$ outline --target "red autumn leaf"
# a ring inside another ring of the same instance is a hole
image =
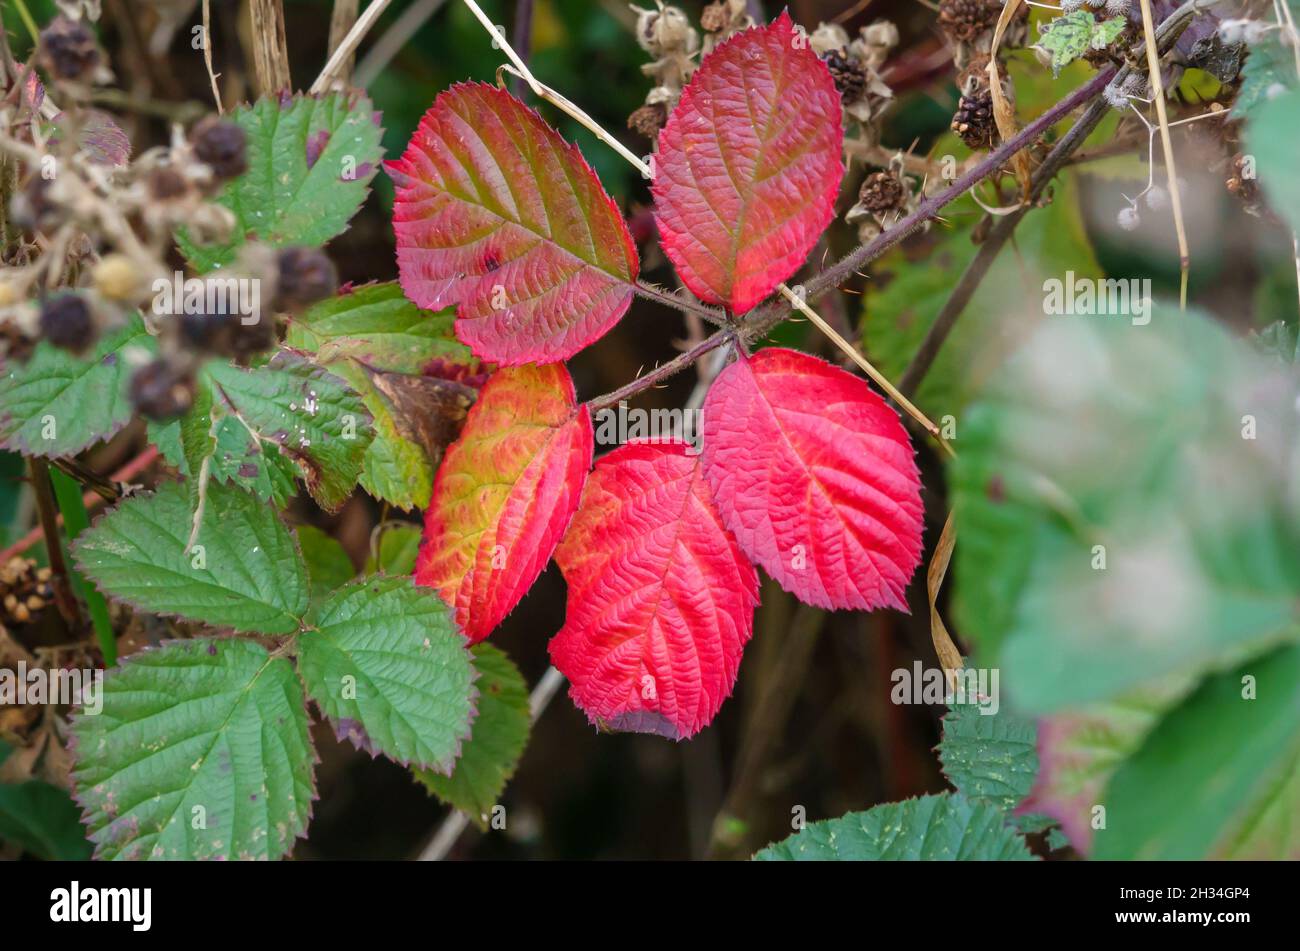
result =
[[[758,590],[756,573],[720,520],[696,457],[680,442],[636,442],[623,445],[599,460],[585,489],[579,511],[555,556],[569,586],[566,624],[549,644],[553,664],[571,680],[570,696],[589,717],[615,729],[655,733],[678,739],[693,735],[709,723],[734,686],[743,648],[750,637]]]
[[[593,456],[593,432],[588,408],[576,406],[572,380],[562,363],[502,369],[493,375],[470,411],[460,437],[447,451],[436,477],[415,574],[417,583],[437,588],[456,614],[457,622],[472,644],[485,639],[537,580],[574,514]]]
[[[727,366],[711,387],[703,409],[703,466],[724,524],[735,534],[741,549],[785,588],[806,603],[823,608],[867,610],[883,605],[905,610],[904,590],[920,559],[923,514],[919,476],[910,439],[899,418],[862,379],[809,355],[771,347]]]
[[[661,133],[652,188],[662,246],[685,284],[701,300],[728,306],[736,315],[748,311],[801,266],[830,220],[843,171],[840,97],[829,72],[784,11],[770,26],[748,29],[722,44],[700,64]]]
[[[564,360],[605,334],[628,309],[639,264],[633,242],[619,211],[575,146],[568,144],[532,110],[505,91],[482,83],[460,83],[440,95],[425,115],[401,159],[385,165],[396,186],[393,216],[401,287],[416,305],[431,309],[458,304],[457,335],[478,357],[505,365]]]

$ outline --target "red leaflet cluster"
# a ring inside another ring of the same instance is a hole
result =
[[[564,360],[605,334],[623,315],[631,300],[640,262],[621,214],[575,146],[567,143],[534,112],[505,91],[480,83],[463,83],[441,94],[422,120],[401,159],[385,165],[396,186],[393,216],[401,287],[415,304],[432,309],[457,304],[456,334],[478,357],[505,365]]]
[[[549,645],[553,663],[569,678],[574,702],[601,725],[685,739],[707,726],[734,687],[744,646],[752,635],[760,565],[787,590],[809,604],[830,609],[906,608],[905,590],[921,555],[922,505],[913,448],[897,415],[864,381],[817,358],[782,348],[742,354],[717,378],[705,401],[702,454],[677,441],[629,442],[593,463],[593,424],[562,364],[528,365],[565,358],[606,332],[626,309],[638,263],[622,220],[584,161],[530,110],[500,90],[468,83],[439,96],[393,174],[399,188],[395,220],[403,288],[421,306],[458,303],[457,334],[481,356],[507,365],[490,379],[438,471],[415,578],[442,591],[472,643],[487,637],[522,598],[554,553],[568,585],[567,621]],[[703,61],[662,133],[653,187],[663,246],[689,288],[704,300],[746,312],[800,266],[831,216],[842,171],[839,99],[828,71],[784,13],[773,24],[736,35]]]

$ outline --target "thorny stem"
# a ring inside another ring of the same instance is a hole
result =
[[[635,285],[635,290],[638,295],[684,312],[696,315],[717,326],[727,326],[727,317],[722,311],[705,305],[676,293],[639,279]]]
[[[700,357],[728,343],[738,339],[738,331],[734,328],[727,328],[718,331],[701,341],[672,360],[657,367],[620,388],[588,401],[587,406],[592,413],[615,405],[655,385],[695,363]]]
[[[952,293],[937,316],[899,381],[899,388],[906,394],[914,393],[931,366],[944,342],[1003,247],[1024,215],[1033,207],[1050,182],[1106,115],[1111,106],[1103,100],[1092,104],[1053,148],[1033,175],[1029,203],[997,222],[962,275]],[[1161,24],[1156,36],[1161,50],[1166,52],[1177,39],[1188,20],[1205,4],[1207,0],[1193,0],[1176,10]],[[1120,88],[1131,73],[1130,67],[1125,66],[1116,73],[1113,82]]]

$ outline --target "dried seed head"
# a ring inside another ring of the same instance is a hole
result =
[[[278,260],[277,308],[288,310],[334,295],[338,286],[338,275],[333,263],[322,250],[314,248],[288,248],[279,252]]]
[[[101,63],[101,56],[93,32],[82,22],[61,15],[53,20],[41,33],[39,39],[39,54],[42,64],[57,79],[72,81],[89,81]]]
[[[138,413],[156,421],[165,421],[181,416],[192,406],[195,392],[195,382],[192,375],[178,371],[165,360],[160,358],[141,367],[132,376],[129,387],[129,396]]]
[[[1120,210],[1117,216],[1117,224],[1122,230],[1131,232],[1135,230],[1139,227],[1141,222],[1139,213],[1135,206],[1129,206]]]
[[[865,210],[880,216],[899,210],[905,206],[908,196],[908,189],[902,180],[891,171],[877,171],[868,176],[862,184],[859,195],[859,202]]]
[[[74,293],[63,293],[49,298],[42,304],[39,325],[42,336],[54,346],[79,354],[88,349],[95,341],[96,329],[92,311],[85,297]]]
[[[864,96],[867,90],[870,78],[863,65],[845,54],[842,50],[830,50],[823,59],[843,100],[847,102],[856,102]]]
[[[233,122],[221,119],[215,116],[210,116],[200,121],[191,131],[190,138],[196,157],[211,168],[215,177],[222,181],[237,177],[247,170],[246,145],[246,134],[243,128]]]
[[[991,0],[940,0],[938,21],[941,29],[953,44],[973,42],[984,33],[991,30],[995,27],[1002,8],[1002,3]]]
[[[951,127],[972,150],[990,149],[998,139],[996,123],[994,118],[991,90],[975,90],[970,95],[962,95],[952,122]]]
[[[633,130],[652,141],[656,139],[660,131],[666,123],[668,111],[664,103],[648,103],[635,110],[629,117],[627,122],[628,128]]]

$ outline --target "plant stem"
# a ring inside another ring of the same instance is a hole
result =
[[[20,17],[31,37],[33,44],[37,43],[39,39],[39,29],[25,3],[24,0],[13,0]]]
[[[688,299],[678,294],[639,279],[634,286],[638,295],[684,312],[696,315],[717,326],[727,326],[727,317],[722,311],[702,304],[692,299]]]
[[[716,332],[670,361],[655,368],[622,387],[588,401],[587,406],[592,413],[613,406],[655,385],[695,363],[702,356],[738,338],[738,331],[732,327]]]
[[[1188,281],[1190,266],[1190,253],[1183,219],[1180,193],[1178,187],[1176,167],[1169,127],[1161,70],[1150,0],[1140,0],[1146,57],[1148,66],[1151,94],[1155,101],[1166,167],[1169,194],[1180,255],[1180,308],[1186,310]]]
[[[106,667],[112,667],[116,662],[116,643],[105,599],[77,570],[71,569],[70,580],[75,591],[86,603]],[[59,509],[63,517],[64,529],[69,543],[89,526],[89,519],[79,483],[63,472],[56,469],[49,473]]]
[[[533,0],[516,0],[515,11],[515,16],[512,33],[515,44],[525,65],[530,57],[532,36],[533,12]],[[512,92],[517,98],[522,96],[524,83],[521,77],[517,77],[512,86]]]
[[[65,621],[76,631],[80,631],[82,620],[79,607],[71,589],[67,564],[58,525],[58,506],[52,491],[48,464],[43,458],[31,457],[29,463],[32,485],[40,522],[44,533],[56,604]]]

